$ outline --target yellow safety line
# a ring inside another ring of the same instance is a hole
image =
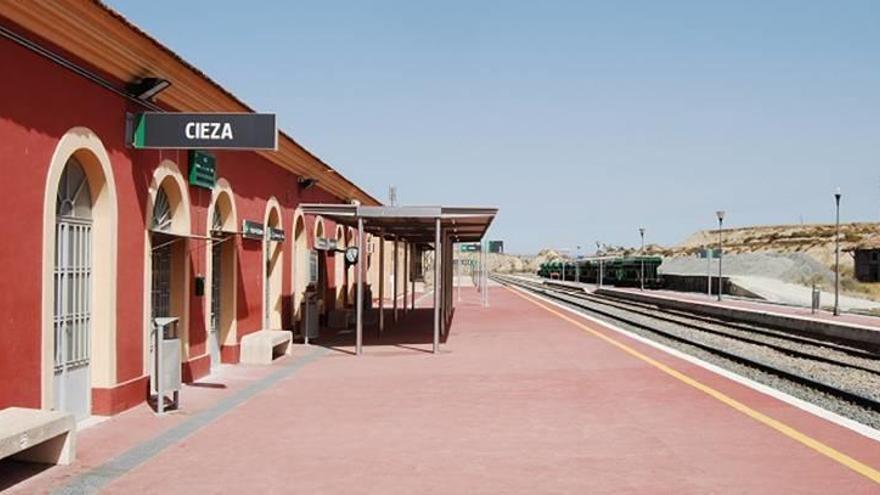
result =
[[[862,475],[880,485],[880,471],[860,462],[780,421],[755,410],[715,389],[696,380],[604,334],[521,293],[505,286],[508,290],[547,311],[635,357],[655,367],[677,379],[703,392],[736,410],[798,442]]]

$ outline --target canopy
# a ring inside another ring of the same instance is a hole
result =
[[[483,238],[498,211],[497,208],[472,207],[416,206],[364,206],[356,204],[301,204],[303,214],[318,215],[340,224],[357,227],[358,247],[364,246],[364,233],[368,232],[383,239],[417,245],[433,244],[435,252],[434,261],[434,321],[433,352],[438,353],[440,332],[446,333],[452,313],[452,242],[478,242]],[[356,354],[362,354],[363,328],[364,256],[359,256],[357,264],[356,343]],[[379,327],[381,332],[384,312],[382,285],[380,281]],[[394,273],[397,273],[398,256],[394,255]],[[485,267],[483,263],[483,290],[485,294]],[[380,252],[380,272],[384,257]],[[395,309],[397,299],[395,294]]]
[[[402,241],[416,244],[433,243],[435,239],[436,219],[440,219],[441,227],[454,242],[477,242],[482,239],[498,211],[498,208],[476,207],[417,206],[366,206],[351,204],[302,204],[301,209],[305,214],[319,215],[345,225],[356,227],[359,218],[364,219],[364,230],[372,235],[390,239],[396,237]]]

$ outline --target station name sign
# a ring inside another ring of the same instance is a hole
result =
[[[277,131],[276,116],[272,114],[240,113],[183,113],[145,112],[130,115],[127,124],[129,141],[134,148],[141,149],[221,149],[244,150],[277,150]]]

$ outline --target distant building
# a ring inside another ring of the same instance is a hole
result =
[[[846,250],[854,255],[854,262],[855,278],[861,282],[876,282],[880,281],[880,241],[876,240],[861,243],[852,248]]]

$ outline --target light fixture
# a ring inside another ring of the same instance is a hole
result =
[[[303,189],[308,189],[312,187],[318,183],[318,179],[302,177],[298,177],[297,182],[299,186]]]
[[[161,92],[171,86],[171,82],[165,79],[153,77],[147,77],[141,79],[137,82],[129,85],[128,90],[136,98],[142,101],[151,101]]]

